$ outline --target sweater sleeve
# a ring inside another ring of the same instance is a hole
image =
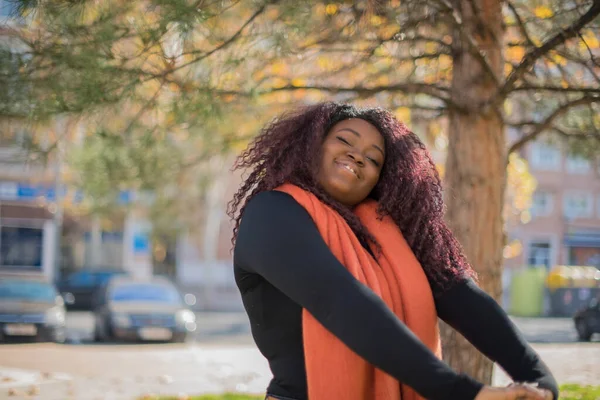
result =
[[[406,327],[374,292],[354,278],[335,257],[322,238],[308,212],[289,195],[281,192],[262,192],[254,197],[245,208],[234,251],[234,262],[241,268],[258,274],[302,307],[309,311],[321,324],[361,357],[411,387],[426,399],[474,399],[483,385],[464,375],[456,373],[440,360]]]
[[[481,352],[493,361],[498,363],[516,382],[537,382],[541,388],[549,389],[554,394],[554,399],[558,399],[558,385],[550,370],[528,343],[503,310],[494,299],[482,290],[471,280],[465,280],[452,288],[436,299],[436,306],[439,317],[459,332]]]

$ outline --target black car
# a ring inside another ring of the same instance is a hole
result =
[[[139,341],[185,342],[189,335],[196,330],[196,320],[195,315],[186,305],[176,286],[166,278],[156,277],[144,280],[125,277],[113,277],[106,286],[98,291],[94,299],[94,306],[95,326],[94,337],[96,341],[109,341],[114,340]]]
[[[113,268],[88,268],[73,272],[57,283],[57,286],[65,301],[67,309],[72,310],[92,310],[92,299],[93,293],[103,286],[114,276],[124,276],[129,275],[124,270]]]
[[[600,333],[600,300],[596,297],[591,300],[586,307],[576,313],[573,318],[579,339],[583,341],[589,341],[594,333]]]
[[[61,343],[65,341],[66,333],[65,317],[66,313],[62,297],[53,285],[41,279],[28,277],[0,277],[0,341],[4,342],[13,339],[32,339],[36,341],[51,341]]]

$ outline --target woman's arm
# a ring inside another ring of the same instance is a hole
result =
[[[330,251],[306,210],[287,194],[279,192],[262,192],[250,201],[244,212],[234,252],[234,262],[241,268],[261,275],[269,282],[309,312],[324,326],[355,352],[374,365],[411,387],[424,397],[430,399],[474,399],[483,385],[464,375],[457,374],[441,361],[406,327],[374,292],[354,278]]]
[[[453,287],[436,299],[436,306],[439,317],[459,332],[487,357],[496,362],[517,382],[537,382],[540,387],[551,391],[555,399],[559,398],[557,383],[549,369],[527,342],[496,301],[483,291],[472,280],[466,280]]]

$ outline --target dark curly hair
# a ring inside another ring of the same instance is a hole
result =
[[[238,158],[233,168],[251,171],[228,205],[228,214],[235,222],[232,241],[234,245],[245,206],[258,193],[274,189],[284,183],[289,182],[311,192],[342,215],[361,241],[379,246],[351,209],[334,200],[320,187],[315,178],[318,164],[312,155],[320,154],[321,145],[329,130],[337,123],[345,119],[356,118],[363,119],[377,128],[384,138],[386,158],[377,184],[369,196],[378,202],[378,216],[388,215],[395,221],[423,268],[436,294],[442,293],[458,281],[475,275],[464,255],[461,246],[447,226],[443,218],[444,210],[441,182],[432,158],[421,140],[387,110],[380,108],[359,108],[352,105],[327,102],[300,108],[284,114],[269,123]]]

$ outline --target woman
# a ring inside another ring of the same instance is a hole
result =
[[[250,169],[250,173],[230,204],[229,214],[234,220],[234,272],[257,346],[268,361],[274,376],[267,390],[267,398],[304,400],[351,399],[409,400],[414,399],[558,399],[557,385],[552,375],[494,300],[478,288],[461,248],[443,221],[442,189],[436,169],[422,142],[384,109],[363,109],[336,103],[322,103],[287,114],[270,123],[239,158],[236,168]],[[441,361],[437,316],[459,331],[487,356],[501,365],[516,382],[529,382],[504,388],[486,386],[465,375],[453,371]]]

